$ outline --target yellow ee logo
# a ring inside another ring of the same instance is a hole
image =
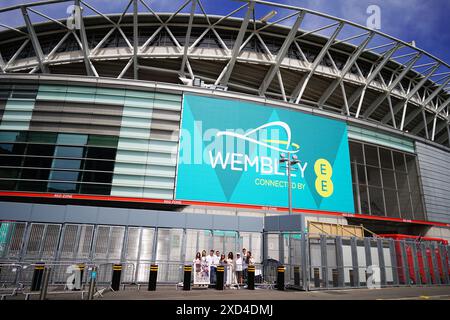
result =
[[[319,195],[325,198],[329,197],[333,194],[334,188],[333,183],[331,179],[333,172],[331,164],[325,159],[318,159],[314,165],[314,170],[317,177],[315,181],[315,188]]]

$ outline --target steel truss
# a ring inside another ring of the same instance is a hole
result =
[[[126,78],[130,69],[133,79],[140,79],[140,70],[150,70],[169,73],[192,79],[199,78],[217,85],[228,86],[231,90],[242,91],[271,99],[279,99],[295,104],[305,104],[329,111],[339,112],[349,117],[366,119],[426,138],[446,146],[450,146],[449,110],[450,98],[450,65],[411,44],[374,30],[318,12],[293,6],[256,0],[221,1],[234,8],[226,14],[219,16],[208,13],[204,4],[212,1],[219,6],[218,0],[186,0],[170,15],[158,13],[147,0],[123,0],[124,10],[115,15],[102,13],[95,5],[95,0],[53,0],[26,4],[0,9],[0,17],[16,11],[23,17],[23,27],[11,26],[0,21],[0,27],[5,30],[0,35],[0,46],[12,40],[1,39],[7,32],[16,34],[14,40],[23,42],[7,61],[0,53],[0,73],[24,72],[35,73],[51,73],[50,66],[82,62],[87,76],[100,77],[96,65],[100,61],[126,59],[126,63],[116,78]],[[64,31],[63,38],[45,55],[32,16],[40,16]],[[80,18],[77,30],[69,28],[65,19],[52,17],[41,10],[62,3],[80,8]],[[267,68],[265,75],[250,85],[238,81],[238,64],[258,64]],[[88,37],[91,26],[85,22],[96,15],[109,30],[94,48],[89,48]],[[143,44],[139,44],[140,17],[145,14],[157,20],[156,29]],[[163,54],[149,50],[153,41],[164,30],[175,45]],[[224,67],[213,76],[195,69],[190,62],[195,61],[218,61]],[[180,59],[181,67],[176,70],[145,65],[141,60],[156,59]],[[105,50],[104,45],[116,30],[127,44],[119,51]],[[59,54],[58,50],[70,37],[74,37],[79,47],[78,54],[74,52],[69,57]],[[208,33],[212,33],[219,44],[217,50],[198,50],[197,46]],[[322,93],[317,97],[311,97],[307,90],[315,86],[315,79],[329,81],[324,89],[316,88]],[[220,35],[223,30],[231,30],[237,33],[233,46],[229,47]],[[251,41],[256,41],[264,50],[262,55],[243,53]],[[282,44],[276,52],[265,43],[264,39],[271,36],[279,38]],[[184,44],[177,40],[172,30],[181,25],[186,29]],[[21,53],[30,43],[35,53],[35,58],[19,59]],[[278,11],[273,22],[259,20],[270,10]],[[315,46],[319,52],[312,57],[305,54],[305,46]],[[133,27],[133,45],[123,31],[123,27]],[[296,73],[297,85],[289,87],[285,84],[288,76],[292,84],[292,72]],[[308,27],[306,19],[315,19],[320,22],[320,26]],[[335,55],[345,56],[345,62],[338,67]],[[192,36],[193,27],[202,29],[200,36]],[[295,59],[288,55],[290,50],[295,50],[300,57]]]

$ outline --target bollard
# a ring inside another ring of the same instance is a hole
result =
[[[277,284],[276,286],[278,290],[283,291],[284,291],[285,287],[285,267],[283,266],[279,266],[277,269]]]
[[[183,290],[186,291],[190,291],[191,286],[191,282],[192,266],[188,265],[184,266],[184,273]]]
[[[45,300],[47,295],[49,279],[50,279],[51,268],[49,267],[48,267],[44,269],[43,274],[43,285],[40,294],[39,300]]]
[[[224,288],[224,267],[222,266],[218,266],[216,269],[217,282],[216,283],[216,290],[223,290]]]
[[[300,267],[296,266],[294,268],[294,286],[298,286],[299,288],[300,284]]]
[[[158,269],[158,265],[151,265],[150,268],[149,282],[148,287],[148,291],[155,291],[156,289],[157,277]]]
[[[121,278],[122,266],[121,264],[113,264],[112,270],[113,269],[111,285],[111,289],[114,291],[119,291]]]
[[[89,283],[89,287],[87,299],[89,300],[93,300],[95,288],[96,281],[97,275],[97,268],[98,267],[94,266],[91,271]]]
[[[43,274],[45,268],[45,264],[42,262],[38,262],[35,266],[33,274],[31,287],[31,291],[38,291],[40,290]]]
[[[251,266],[250,264],[247,269],[247,279],[248,277],[247,284],[247,288],[250,290],[254,290],[255,288],[255,266]]]

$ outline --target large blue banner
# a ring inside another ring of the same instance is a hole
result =
[[[242,101],[221,99],[191,95],[184,95],[182,125],[177,175],[176,200],[193,200],[226,203],[288,207],[288,185],[287,164],[279,162],[280,156],[289,157],[297,161],[291,168],[293,207],[297,208],[354,213],[354,208],[346,123],[286,109],[270,107]]]

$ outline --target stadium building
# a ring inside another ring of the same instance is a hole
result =
[[[2,261],[87,261],[132,264],[134,280],[146,281],[150,262],[160,264],[159,281],[173,281],[179,266],[192,261],[197,251],[213,249],[223,252],[251,250],[258,263],[271,259],[288,266],[308,251],[297,253],[293,243],[314,230],[322,236],[310,240],[310,267],[327,265],[326,286],[338,266],[345,284],[349,282],[343,250],[323,255],[328,249],[326,236],[338,236],[335,244],[357,256],[365,248],[365,259],[348,263],[361,269],[375,263],[371,249],[380,249],[379,263],[386,267],[382,281],[394,283],[395,256],[393,243],[371,235],[388,234],[433,239],[419,250],[434,249],[441,254],[432,257],[437,277],[448,283],[448,247],[443,244],[450,239],[450,190],[449,64],[409,43],[357,24],[303,8],[262,1],[227,1],[189,0],[171,13],[156,12],[147,0],[123,0],[123,12],[103,13],[94,0],[38,2],[0,9],[0,174],[0,257]],[[14,14],[23,16],[23,23],[8,25],[6,16]],[[292,215],[288,214],[289,179],[292,187]],[[48,13],[65,12],[71,4],[69,18]],[[323,257],[314,257],[316,240]],[[397,275],[397,284],[409,274]],[[228,11],[217,7],[223,2]]]

